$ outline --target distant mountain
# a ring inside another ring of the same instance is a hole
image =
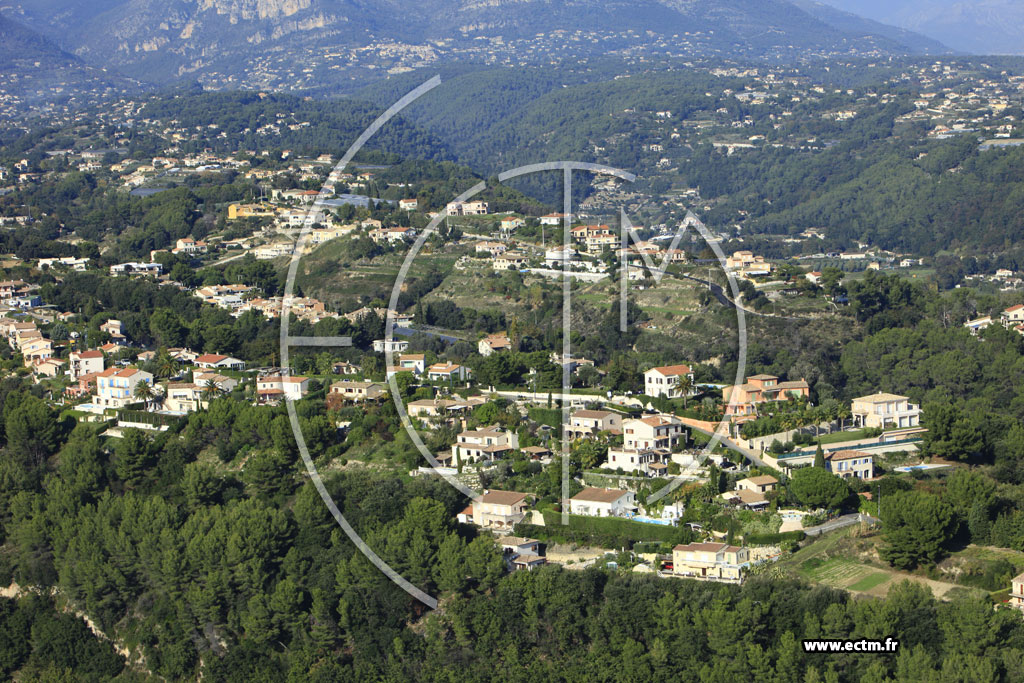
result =
[[[623,53],[649,48],[703,57],[786,58],[835,54],[901,54],[933,51],[916,37],[880,27],[876,33],[848,19],[846,27],[818,17],[785,0],[420,0],[413,2],[394,0],[15,0],[10,11],[84,60],[151,81],[169,82],[182,77],[216,80],[223,85],[300,81],[332,54],[336,64],[323,70],[322,78],[342,78],[339,69],[360,65],[370,68],[405,68],[406,61],[432,62],[452,57],[540,63],[554,56],[603,55],[620,49]],[[345,51],[367,46],[377,50],[375,64],[359,62],[365,56]]]
[[[80,63],[78,59],[62,50],[51,41],[25,26],[0,14],[0,68],[9,69],[37,62],[44,63],[50,66],[61,66],[65,67]]]
[[[922,33],[956,49],[975,54],[1024,54],[1024,4],[1017,0],[822,0],[835,7],[882,22]]]
[[[817,0],[792,0],[794,4],[815,18],[847,34],[855,35],[876,36],[889,39],[898,45],[905,46],[915,53],[926,55],[953,53],[954,50],[938,40],[916,32],[883,23],[846,11],[841,10]]]
[[[64,51],[47,37],[0,13],[0,94],[5,104],[0,115],[5,118],[20,114],[42,105],[64,102],[88,103],[111,93],[122,93],[137,87],[137,83],[89,65],[77,57]]]

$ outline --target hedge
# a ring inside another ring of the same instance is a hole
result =
[[[120,420],[125,422],[147,424],[155,426],[172,425],[182,419],[182,416],[176,415],[171,415],[137,410],[123,409],[118,412],[118,416]]]
[[[800,542],[806,538],[805,532],[801,530],[792,531],[770,534],[752,534],[744,537],[744,540],[747,545],[776,545],[788,541],[793,541]]]
[[[576,515],[569,515],[568,530],[596,537],[601,536],[618,538],[629,542],[618,544],[631,546],[637,541],[653,541],[671,543],[687,542],[692,537],[692,533],[688,527],[679,527],[650,524],[613,517],[595,517]],[[546,527],[566,529],[561,522],[561,513],[553,511],[542,512]]]

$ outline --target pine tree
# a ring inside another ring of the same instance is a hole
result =
[[[972,543],[983,545],[989,544],[991,532],[991,524],[988,507],[985,501],[978,500],[971,507],[968,514],[967,523]]]

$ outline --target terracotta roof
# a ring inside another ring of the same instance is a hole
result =
[[[649,371],[657,371],[663,375],[669,376],[689,374],[691,370],[690,366],[681,364],[677,365],[663,366],[651,368]]]
[[[428,370],[431,373],[452,373],[457,371],[461,366],[457,364],[454,364],[450,363],[437,363],[430,366]]]
[[[84,359],[103,358],[103,351],[96,349],[98,350],[89,350],[78,352],[73,352],[72,354],[80,359]]]
[[[881,403],[902,400],[908,400],[908,397],[888,393],[880,392],[878,393],[853,399],[854,402]]]
[[[728,492],[722,495],[726,500],[738,498],[744,505],[751,505],[763,503],[767,503],[767,499],[760,493],[743,489],[740,489]]]
[[[527,494],[518,492],[511,491],[489,490],[480,497],[480,502],[489,504],[506,505],[514,505],[526,499]]]
[[[202,363],[217,363],[228,358],[228,356],[221,355],[217,354],[204,354],[197,357],[194,362],[197,364]]]
[[[598,419],[603,419],[607,416],[617,414],[612,411],[600,410],[592,410],[582,409],[572,413],[571,417],[575,418]]]
[[[685,545],[679,545],[675,546],[674,550],[683,551],[706,552],[714,552],[727,551],[734,552],[742,549],[737,546],[731,546],[725,543],[714,543],[706,542],[704,543],[693,543]]]
[[[97,374],[98,377],[109,377],[113,376],[122,377],[131,377],[140,372],[139,368],[121,368],[113,367],[107,369],[102,372]]]
[[[762,475],[760,476],[750,477],[745,480],[757,485],[774,484],[778,483],[777,479],[769,475]]]
[[[679,422],[659,415],[651,416],[638,420],[650,426],[656,427],[668,425],[679,424]]]
[[[506,536],[497,538],[497,543],[501,545],[514,545],[516,546],[533,543],[538,543],[537,539],[532,539],[524,537]]]
[[[571,500],[611,503],[615,502],[629,492],[617,489],[603,489],[588,487],[571,498]]]
[[[860,458],[871,458],[871,455],[857,450],[843,450],[831,453],[825,455],[825,459],[833,461],[839,461]]]

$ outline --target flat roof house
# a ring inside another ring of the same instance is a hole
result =
[[[430,381],[464,381],[470,376],[470,371],[464,366],[448,362],[449,363],[436,363],[430,366],[427,371],[427,376]]]
[[[976,319],[968,320],[964,325],[971,333],[975,335],[993,324],[992,316],[985,316]]]
[[[405,340],[395,339],[389,341],[385,339],[373,340],[373,351],[380,353],[384,353],[388,351],[395,353],[400,353],[406,351],[409,346],[409,341]]]
[[[399,357],[399,366],[404,369],[410,370],[415,374],[423,374],[425,370],[425,354],[401,354]]]

